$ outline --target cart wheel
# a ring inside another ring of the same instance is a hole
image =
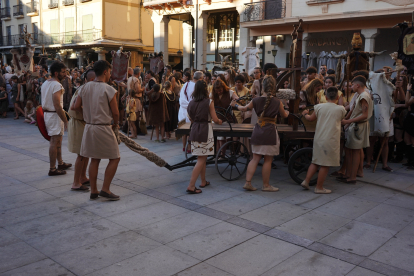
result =
[[[288,162],[288,170],[291,177],[296,183],[301,184],[306,177],[307,171],[310,165],[311,165],[313,148],[303,148],[294,152],[290,158]],[[310,185],[312,186],[316,184],[317,180],[317,174],[315,174],[311,180],[309,184]]]
[[[215,162],[217,170],[221,177],[227,180],[237,180],[246,172],[249,161],[250,156],[247,147],[242,143],[238,141],[229,141],[222,146],[217,153]],[[221,154],[224,149],[226,149],[224,159],[219,160]]]
[[[187,138],[187,141],[184,153],[185,154],[185,158],[188,159],[192,157],[193,156],[192,153],[187,153],[187,149],[190,148],[191,150],[191,143]],[[195,160],[190,161],[193,162],[195,162]]]
[[[291,156],[298,150],[299,150],[300,146],[297,144],[290,143],[285,147],[284,154],[284,163],[286,164],[288,163]]]

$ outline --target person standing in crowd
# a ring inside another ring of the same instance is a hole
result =
[[[233,89],[238,98],[243,97],[248,96],[250,92],[249,89],[244,86],[245,82],[243,75],[237,75],[235,78],[235,87]],[[238,123],[243,123],[244,118],[245,119],[242,112],[236,110],[235,112],[234,110],[234,114],[236,118]]]
[[[327,71],[327,66],[323,64],[323,65],[320,66],[320,73],[318,74],[318,78],[320,78],[322,80],[326,79],[324,78],[328,76]]]
[[[116,137],[113,131],[118,131],[119,114],[116,96],[116,90],[107,84],[110,79],[112,66],[106,60],[100,60],[94,63],[93,69],[96,76],[95,80],[88,83],[83,86],[74,105],[74,110],[83,111],[83,116],[86,123],[82,139],[80,155],[84,157],[91,158],[89,173],[91,190],[90,199],[95,199],[99,196],[112,200],[119,200],[120,196],[113,194],[110,190],[110,185],[117,170],[120,159],[119,149]],[[97,178],[99,166],[101,159],[110,159],[106,169],[103,184],[101,191],[99,192],[97,186]]]
[[[235,72],[231,69],[229,69],[224,72],[224,74],[225,80],[228,86],[228,87],[232,89],[234,87],[235,83],[235,76],[236,78]]]
[[[252,86],[251,93],[253,97],[260,96],[261,96],[262,90],[262,83],[264,78],[262,78],[256,79],[258,74],[256,74],[258,69],[259,71],[260,69],[261,68],[257,69],[255,67],[254,71],[255,81],[254,81]],[[277,66],[273,63],[266,63],[263,68],[263,73],[266,75],[272,75],[273,71],[276,70],[277,72]]]
[[[191,96],[194,91],[195,84],[197,81],[202,79],[203,75],[204,74],[200,71],[196,71],[194,75],[194,80],[188,82],[184,84],[180,92],[180,96],[179,100],[180,106],[178,116],[178,121],[181,121],[185,120],[186,123],[190,122],[187,116],[187,109],[188,105],[191,100]],[[182,139],[183,145],[183,151],[188,150],[186,151],[190,152],[190,149],[186,149],[187,137],[187,135],[183,135]]]
[[[67,71],[65,75],[65,77],[61,82],[65,92],[63,95],[63,107],[65,111],[68,111],[69,109],[70,103],[72,96],[72,90],[73,84],[71,78],[70,79],[71,75],[70,76],[69,71]]]
[[[211,120],[220,125],[222,124],[222,120],[218,119],[215,110],[213,100],[210,99],[208,95],[207,83],[201,79],[195,83],[194,93],[191,94],[192,99],[188,105],[188,117],[192,123],[189,139],[191,142],[191,154],[197,156],[197,162],[192,173],[189,185],[187,188],[186,192],[190,194],[198,194],[202,192],[201,190],[195,187],[195,183],[200,175],[201,183],[200,188],[203,188],[211,184],[206,179],[206,160],[209,155],[214,155],[214,142],[213,131],[211,123]]]
[[[413,132],[414,124],[414,94],[411,88],[412,88],[412,83],[407,86],[406,100],[405,101],[408,108],[408,115],[406,118],[404,123],[406,124],[406,123],[410,125],[410,131],[406,131],[404,135],[404,139],[407,146],[407,154],[408,158],[407,162],[408,163],[402,164],[407,166],[407,170],[414,170],[414,130]]]
[[[323,187],[324,182],[331,166],[335,167],[340,165],[340,146],[341,124],[342,119],[346,116],[346,109],[341,105],[337,105],[339,98],[339,90],[335,87],[328,87],[325,94],[327,102],[326,104],[319,104],[314,106],[314,113],[308,116],[309,110],[304,110],[302,114],[303,114],[306,120],[313,121],[317,120],[313,148],[312,163],[308,169],[306,178],[300,185],[309,191],[309,184],[314,174],[319,170],[317,182],[314,192],[318,194],[328,194],[332,191]]]
[[[136,124],[137,118],[136,109],[138,108],[137,105],[137,99],[135,90],[131,90],[129,91],[129,95],[127,98],[127,103],[126,107],[127,119],[131,133],[131,135],[129,135],[129,138],[134,139],[138,138],[137,137],[137,128]]]
[[[211,80],[211,85],[212,87],[217,79],[217,75],[215,74],[213,74]],[[211,94],[211,93],[212,92],[208,93]]]
[[[358,93],[358,98],[356,99],[355,106],[353,109],[342,122],[342,125],[349,125],[346,132],[345,156],[346,160],[346,172],[344,177],[336,177],[339,181],[350,184],[355,184],[358,168],[360,166],[361,158],[361,149],[369,147],[369,136],[370,132],[368,119],[372,116],[373,108],[373,102],[369,93],[365,91],[366,85],[366,78],[362,76],[357,76],[352,81],[352,89]]]
[[[191,80],[191,74],[188,70],[188,72],[184,72],[183,77],[183,82],[186,83],[190,82]]]
[[[204,74],[203,78],[207,85],[208,89],[208,93],[210,96],[212,89],[213,85],[211,84],[212,78],[212,76],[210,72],[206,71]]]
[[[317,104],[317,94],[323,87],[323,82],[319,79],[313,79],[312,81],[307,84],[304,88],[304,89],[305,90],[300,92],[300,98],[301,100],[299,106],[300,109],[304,109],[308,106],[312,106]]]
[[[310,82],[316,78],[317,78],[317,69],[314,67],[312,66],[306,69],[308,70],[305,71],[306,75],[306,78],[301,83],[302,90],[309,82]]]
[[[165,97],[166,101],[167,112],[168,114],[169,119],[165,124],[165,131],[166,137],[164,138],[170,139],[171,137],[171,132],[173,132],[176,128],[177,130],[178,120],[178,111],[176,102],[176,95],[172,90],[172,86],[171,82],[167,81],[164,84],[163,93]],[[174,78],[172,75],[170,78]]]
[[[166,65],[164,69],[164,72],[162,78],[162,86],[164,86],[164,83],[169,80],[169,78],[172,74],[172,69],[171,65]]]
[[[4,82],[0,87],[0,116],[3,118],[7,118],[7,112],[9,107],[8,106],[8,95],[6,89],[6,85]]]
[[[66,67],[63,63],[56,61],[51,64],[50,69],[52,77],[44,82],[41,89],[42,93],[42,97],[41,101],[44,114],[44,119],[48,135],[51,136],[49,149],[50,165],[49,176],[61,175],[66,174],[66,169],[70,168],[73,165],[63,162],[61,148],[63,135],[68,123],[66,115],[63,109],[63,94],[66,92],[60,82],[66,77]],[[58,160],[58,167],[56,170],[56,160]]]
[[[81,156],[80,153],[85,124],[82,107],[79,111],[74,109],[76,100],[83,86],[81,86],[74,93],[70,103],[70,108],[68,112],[71,118],[68,124],[68,151],[77,154],[77,158],[75,162],[74,173],[74,179],[71,190],[78,191],[90,191],[85,185],[89,185],[90,181],[86,175],[87,167],[89,162],[89,158]],[[89,69],[84,76],[85,84],[94,80],[96,76],[95,77],[95,72],[91,69]]]
[[[280,146],[280,142],[276,126],[277,115],[279,114],[284,118],[288,118],[289,112],[285,110],[282,102],[275,97],[276,80],[272,76],[266,75],[263,80],[263,95],[255,98],[246,106],[240,106],[234,101],[232,101],[231,105],[240,111],[254,110],[258,117],[258,120],[254,127],[251,139],[253,158],[249,163],[246,175],[246,182],[243,188],[250,191],[255,191],[256,189],[251,183],[253,176],[263,155],[264,157],[264,163],[262,169],[263,186],[261,191],[272,192],[277,192],[279,189],[269,184],[273,157],[279,154]]]
[[[262,71],[260,67],[255,67],[253,71],[253,83],[251,87],[251,94],[254,95],[259,94],[261,93],[263,77],[262,79]]]
[[[160,90],[161,88],[159,84],[155,84],[152,89],[148,92],[149,102],[150,100],[149,109],[149,124],[155,127],[156,137],[155,142],[159,142],[163,143],[167,141],[164,139],[165,133],[165,122],[169,121],[168,111],[167,111],[165,95]],[[160,135],[161,131],[161,140],[159,139]]]
[[[394,149],[394,143],[395,145],[395,157],[390,160],[390,163],[399,163],[403,160],[405,151],[410,152],[410,147],[405,148],[406,146],[404,142],[404,129],[400,122],[400,117],[402,113],[406,108],[406,93],[405,89],[407,86],[407,92],[409,94],[410,88],[407,77],[402,75],[399,81],[397,80],[395,84],[395,90],[393,94],[393,99],[395,103],[395,108],[394,112],[395,112],[393,121],[394,125],[394,139],[392,143],[390,152],[393,153]]]
[[[335,87],[336,85],[334,76],[326,76],[324,80],[324,89],[320,90],[317,94],[317,103],[327,103],[328,101],[326,97],[326,91],[331,87]],[[343,106],[343,94],[342,92],[338,90],[338,102],[335,103]]]
[[[128,78],[127,85],[127,89],[131,99],[131,97],[133,97],[135,101],[135,107],[133,111],[130,110],[130,112],[135,112],[135,115],[136,119],[134,123],[135,125],[136,133],[135,138],[138,133],[141,133],[140,126],[139,128],[139,123],[141,119],[143,108],[143,93],[144,89],[142,88],[140,79],[141,69],[140,67],[137,67],[131,71],[133,75]],[[131,91],[135,91],[134,96],[131,95]]]
[[[11,77],[12,85],[13,83],[11,90],[11,103],[13,104],[16,117],[13,119],[15,120],[19,119],[19,111],[24,117],[24,112],[20,107],[19,105],[20,101],[20,95],[19,82],[18,84],[19,78],[15,75]]]

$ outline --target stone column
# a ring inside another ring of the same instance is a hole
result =
[[[242,54],[242,53],[246,47],[254,47],[252,41],[253,37],[250,36],[250,29],[241,27],[240,30],[240,31],[239,52],[239,57],[240,67],[239,65],[240,70],[246,69],[245,64],[245,58]]]
[[[84,61],[84,57],[85,53],[84,51],[79,51],[77,52],[76,52],[78,60],[78,67],[79,69],[82,65],[83,66]]]
[[[154,24],[154,51],[157,52],[163,52],[163,59],[165,64],[168,64],[168,24],[170,20],[169,16],[159,15],[157,13],[153,12],[151,18]]]
[[[192,33],[193,27],[189,24],[184,22],[182,23],[183,31],[183,69],[187,68],[191,68],[191,64],[192,44]]]
[[[378,34],[378,29],[374,28],[376,29],[363,29],[362,28],[361,33],[365,38],[364,52],[373,52],[375,49],[375,39]],[[374,71],[374,57],[372,58],[370,58],[370,70]]]
[[[7,64],[7,57],[5,53],[3,51],[2,55],[3,61],[3,65]]]
[[[95,50],[96,53],[98,53],[98,60],[106,60],[105,53],[106,55],[107,51],[102,49],[98,49],[100,50]]]
[[[192,15],[194,19],[194,20],[198,20],[198,29],[196,31],[195,56],[196,63],[195,68],[199,70],[202,70],[206,68],[205,62],[206,64],[207,44],[207,25],[208,13],[204,12],[199,12],[198,15],[198,19],[196,17],[196,13],[192,11]]]

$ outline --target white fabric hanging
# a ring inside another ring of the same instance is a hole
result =
[[[307,68],[311,67],[314,66],[312,67],[317,67],[317,57],[316,53],[312,52],[309,55],[308,65]]]
[[[305,51],[302,55],[301,66],[303,68],[307,68],[308,63],[307,58],[307,54]]]
[[[319,55],[317,60],[318,60],[317,66],[318,70],[319,74],[320,73],[320,69],[321,65],[327,65],[327,53],[324,51],[322,51]]]

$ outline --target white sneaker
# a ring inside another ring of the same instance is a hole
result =
[[[305,182],[307,181],[305,179],[301,184],[301,185],[304,189],[309,190],[310,188],[309,187],[309,183]]]

